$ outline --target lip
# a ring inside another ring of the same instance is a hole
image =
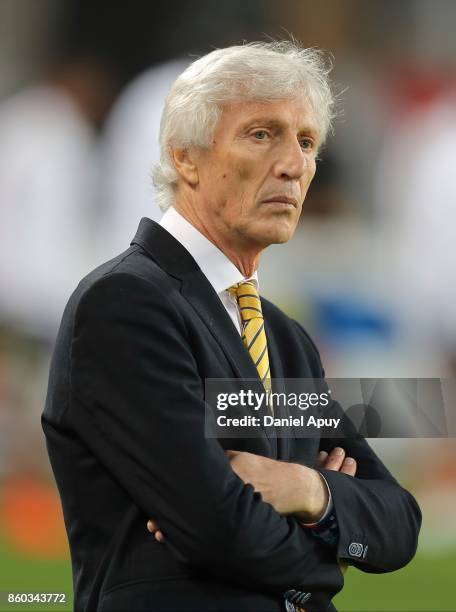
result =
[[[297,199],[288,196],[282,195],[274,195],[262,201],[264,203],[271,203],[275,204],[278,203],[287,205],[292,206],[297,209]]]

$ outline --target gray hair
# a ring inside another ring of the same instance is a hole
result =
[[[334,117],[334,100],[328,76],[332,67],[325,54],[317,49],[301,47],[294,41],[268,42],[257,42],[215,50],[190,64],[173,84],[166,99],[160,126],[160,161],[153,170],[153,179],[160,208],[165,211],[173,202],[178,175],[170,154],[171,149],[175,147],[187,148],[193,146],[205,148],[209,147],[224,105],[235,102],[255,100],[268,102],[288,98],[304,97],[309,103],[314,113],[319,130],[319,145],[324,142]]]

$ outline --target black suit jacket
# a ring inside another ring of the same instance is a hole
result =
[[[129,250],[92,272],[78,285],[65,310],[52,361],[47,399],[42,419],[49,454],[61,497],[72,557],[76,610],[145,610],[258,612],[283,610],[283,594],[292,588],[305,595],[307,612],[334,609],[330,600],[344,585],[337,558],[370,572],[392,571],[406,564],[415,553],[421,515],[413,496],[401,488],[364,440],[279,439],[260,430],[256,438],[220,441],[204,437],[204,378],[258,378],[257,371],[222,303],[192,257],[165,229],[148,219],[143,219]],[[223,448],[245,450],[277,459],[313,465],[318,449],[328,450],[339,443],[359,462],[356,478],[323,469],[332,492],[340,533],[337,550],[326,547],[294,518],[279,515],[232,472]],[[303,328],[267,300],[262,300],[273,377],[299,378],[324,376],[318,352]],[[155,518],[166,535],[166,544],[159,544],[145,528],[148,517]],[[350,543],[361,543],[366,553],[363,559],[350,554]]]

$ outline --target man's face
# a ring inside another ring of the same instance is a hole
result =
[[[235,103],[225,106],[210,147],[198,153],[196,159],[198,174],[197,198],[198,216],[212,237],[234,248],[249,249],[263,248],[274,243],[284,243],[291,238],[298,222],[305,196],[316,170],[315,159],[318,145],[319,134],[310,105],[305,101],[281,100],[272,103],[256,102]]]

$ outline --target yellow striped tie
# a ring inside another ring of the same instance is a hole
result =
[[[266,336],[260,298],[257,290],[254,284],[250,281],[244,281],[228,289],[237,299],[241,315],[243,326],[243,332],[242,339],[256,367],[261,380],[265,389],[269,393],[271,390],[271,378]]]

